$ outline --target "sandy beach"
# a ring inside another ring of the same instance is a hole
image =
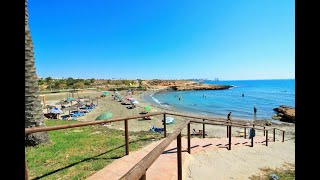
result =
[[[162,107],[158,107],[148,103],[144,101],[143,97],[150,94],[155,91],[147,91],[135,92],[134,95],[125,95],[126,91],[120,91],[120,94],[124,97],[131,97],[138,100],[137,108],[133,109],[129,109],[125,108],[130,105],[123,105],[119,102],[113,99],[111,95],[114,92],[110,92],[110,95],[100,99],[98,101],[98,106],[91,112],[84,116],[76,118],[79,121],[85,122],[88,121],[94,121],[96,117],[105,112],[110,112],[113,114],[113,118],[117,118],[140,115],[139,113],[143,112],[146,105],[152,106],[151,114],[153,112],[161,112],[165,111],[170,112],[179,112],[175,110]],[[152,120],[148,120],[138,119],[129,121],[129,131],[148,131],[152,125],[159,127],[163,127],[161,120],[164,118],[161,114],[157,116],[153,116]],[[295,131],[295,125],[291,123],[279,123],[280,124],[273,123],[267,128],[274,128],[274,127],[282,129],[286,131],[286,139],[294,139]],[[208,133],[208,137],[217,137],[217,138],[226,136],[226,128],[221,126],[214,126],[206,125],[206,132]],[[46,104],[50,105],[54,105],[61,100],[65,98],[67,93],[58,93],[54,94],[46,95]],[[167,130],[170,134],[174,128],[180,124],[185,120],[191,118],[187,118],[176,116],[167,115],[175,118],[175,124],[167,125]],[[78,92],[79,97],[87,96],[94,97],[100,96],[103,92],[93,91]],[[124,122],[113,122],[109,128],[111,128],[123,130],[124,126]],[[243,128],[238,128],[234,127],[232,131],[232,136],[241,136],[243,133]],[[201,124],[192,124],[190,129],[194,129],[197,131],[203,128]],[[244,122],[253,122],[248,120],[233,119],[233,121]],[[255,121],[256,124],[264,125],[266,123],[262,121]],[[263,135],[263,131],[257,131],[257,135]],[[226,120],[226,119],[214,117],[209,116],[209,117],[222,120]],[[186,129],[181,133],[186,135]],[[196,114],[188,113],[187,114],[196,116]],[[48,112],[44,108],[44,113]],[[94,103],[96,104],[97,102],[95,99]],[[60,107],[60,104],[55,106]],[[65,112],[66,115],[69,112]]]
[[[271,143],[267,146],[257,146],[253,148],[249,148],[239,147],[234,146],[232,150],[230,151],[224,149],[220,149],[212,151],[204,151],[194,154],[187,156],[188,160],[186,167],[184,169],[184,179],[192,180],[229,179],[233,179],[244,180],[253,175],[261,175],[262,173],[261,169],[266,168],[270,168],[274,169],[279,168],[294,168],[295,162],[295,144],[291,141],[283,143],[278,141],[279,142]]]
[[[185,179],[213,179],[238,179],[247,179],[252,175],[257,175],[261,173],[260,168],[268,167],[273,168],[281,167],[288,163],[295,164],[295,124],[278,122],[280,123],[274,123],[266,128],[277,128],[285,130],[285,143],[280,143],[282,137],[279,131],[276,136],[277,143],[270,143],[269,147],[261,146],[253,148],[247,148],[235,147],[230,151],[224,149],[212,151],[206,151],[188,156],[187,164],[184,165]],[[136,109],[127,109],[127,105],[123,105],[111,97],[112,91],[109,95],[98,100],[98,106],[91,112],[84,116],[77,118],[77,120],[82,122],[89,121],[94,121],[97,116],[104,112],[111,112],[114,118],[133,116],[143,112],[146,105],[150,105],[152,108],[151,112],[178,112],[175,110],[157,107],[144,101],[143,97],[152,93],[154,91],[146,91],[136,92],[132,95],[126,96],[124,91],[119,92],[125,97],[131,97],[139,101]],[[149,131],[151,126],[162,127],[162,115],[152,116],[152,120],[146,120],[138,119],[129,121],[129,131]],[[209,138],[226,138],[226,127],[206,125],[206,131]],[[53,105],[66,97],[66,93],[54,94],[46,95],[47,104]],[[177,126],[184,122],[187,118],[176,116],[171,116],[175,118],[175,124],[167,125],[167,129],[168,133],[172,132]],[[79,97],[88,96],[95,97],[100,96],[103,92],[91,91],[79,92]],[[124,130],[124,122],[114,122],[105,128],[110,128]],[[244,129],[234,127],[232,130],[232,136],[237,137],[243,136]],[[191,124],[191,129],[199,130],[202,129],[202,124]],[[255,121],[256,124],[265,125],[265,121]],[[257,131],[256,136],[263,136],[263,131]],[[232,121],[247,122],[251,122],[246,120],[234,119]],[[181,132],[184,137],[187,132],[186,128]],[[269,132],[269,136],[272,137],[272,132]],[[189,113],[191,116],[196,114]]]

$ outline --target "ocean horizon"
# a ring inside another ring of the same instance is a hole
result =
[[[281,105],[293,107],[295,106],[295,79],[269,79],[267,80],[231,80],[225,81],[205,80],[200,82],[204,84],[210,84],[231,85],[235,87],[225,90],[203,90],[181,91],[173,91],[157,92],[145,97],[146,101],[156,106],[173,108],[182,112],[189,112],[207,116],[212,116],[226,118],[228,113],[232,112],[232,117],[236,119],[253,120],[254,118],[253,108],[257,107],[257,113],[256,120],[272,120],[272,115],[277,114],[273,109]],[[182,100],[178,100],[180,96]]]

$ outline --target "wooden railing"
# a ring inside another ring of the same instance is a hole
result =
[[[191,151],[191,144],[190,127],[190,123],[198,123],[203,124],[203,138],[205,131],[204,124],[213,125],[227,126],[229,134],[228,136],[229,140],[229,146],[228,150],[231,150],[231,127],[234,126],[234,127],[249,128],[241,123],[234,123],[229,121],[217,120],[186,115],[175,113],[166,113],[166,111],[163,115],[168,114],[185,117],[198,119],[202,119],[202,121],[196,120],[189,120],[185,122],[181,125],[164,141],[158,145],[142,159],[124,175],[119,179],[124,180],[134,179],[145,180],[146,178],[146,174],[147,170],[156,160],[170,144],[173,140],[177,139],[177,152],[178,180],[182,180],[182,160],[181,151],[182,153],[181,146],[181,132],[187,125],[187,129],[188,145],[187,151],[190,155]],[[252,127],[252,129],[266,131],[266,147],[268,144],[268,130],[265,129]],[[251,146],[252,148],[254,143],[253,141],[253,137],[251,137]]]
[[[190,125],[190,121],[188,120],[181,125],[169,136],[162,142],[157,146],[141,160],[132,168],[124,175],[119,179],[123,180],[142,179],[146,179],[146,172],[147,170],[163,152],[170,144],[173,140],[177,139],[177,143],[178,169],[178,177],[182,177],[182,171],[181,150],[181,132],[189,123]]]
[[[260,126],[264,128],[255,128],[253,123],[253,127],[249,127],[244,123],[230,121],[224,120],[220,120],[211,118],[187,115],[177,113],[161,112],[155,113],[149,113],[145,115],[133,116],[128,117],[124,118],[116,118],[107,120],[103,120],[66,125],[59,125],[57,126],[43,127],[25,128],[25,134],[27,135],[32,133],[49,131],[65,129],[107,123],[113,122],[124,121],[125,131],[125,141],[126,155],[129,155],[129,139],[128,120],[136,119],[145,117],[150,116],[163,115],[164,122],[166,118],[166,114],[189,118],[198,119],[199,120],[186,120],[183,124],[176,128],[174,132],[167,137],[166,123],[162,123],[164,124],[164,136],[166,139],[157,146],[148,154],[131,169],[120,179],[145,179],[147,170],[152,164],[162,153],[170,144],[173,140],[177,139],[178,173],[178,180],[182,179],[182,170],[181,147],[181,132],[187,125],[188,146],[187,150],[190,155],[191,149],[190,123],[198,123],[203,124],[203,139],[205,136],[205,124],[212,125],[227,126],[227,138],[229,138],[229,145],[228,150],[231,150],[231,126],[236,127],[245,128],[245,139],[246,137],[246,128],[251,128],[257,130],[262,130],[266,136],[266,147],[268,144],[268,129],[263,126]],[[275,129],[283,131],[283,138],[282,142],[284,142],[284,131],[277,128],[273,128],[273,139],[275,143]],[[28,173],[26,164],[25,160],[25,172],[26,174],[25,179],[28,179]],[[253,136],[251,139],[251,147],[253,147]]]
[[[273,131],[273,139],[275,143],[275,136],[276,130],[282,131],[282,142],[284,142],[284,139],[285,131],[277,128],[274,128]]]
[[[164,112],[159,112],[155,113],[148,113],[147,115],[133,116],[128,117],[124,118],[117,118],[106,120],[102,120],[90,122],[86,122],[74,124],[66,125],[51,126],[45,127],[41,127],[25,128],[25,135],[31,134],[32,133],[49,131],[65,129],[80,127],[85,126],[100,124],[113,122],[124,121],[125,131],[125,143],[126,155],[129,155],[129,137],[128,124],[128,120],[136,119],[141,118],[148,116],[153,116],[165,114]],[[28,173],[27,169],[26,160],[25,162],[25,179],[28,180]],[[166,132],[163,133],[166,135]]]

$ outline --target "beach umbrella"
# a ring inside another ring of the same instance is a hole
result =
[[[96,118],[95,120],[105,120],[110,119],[113,115],[113,114],[109,112],[104,112],[106,113],[103,113]]]
[[[59,114],[63,112],[60,108],[55,107],[51,109],[50,112],[51,113],[55,114]]]
[[[136,100],[132,100],[131,103],[133,104],[137,104],[140,103]]]
[[[145,105],[144,110],[149,111],[151,110],[151,107],[150,106],[146,106]]]

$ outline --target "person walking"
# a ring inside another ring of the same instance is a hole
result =
[[[227,116],[227,120],[230,121],[231,119],[231,112],[229,112]]]

